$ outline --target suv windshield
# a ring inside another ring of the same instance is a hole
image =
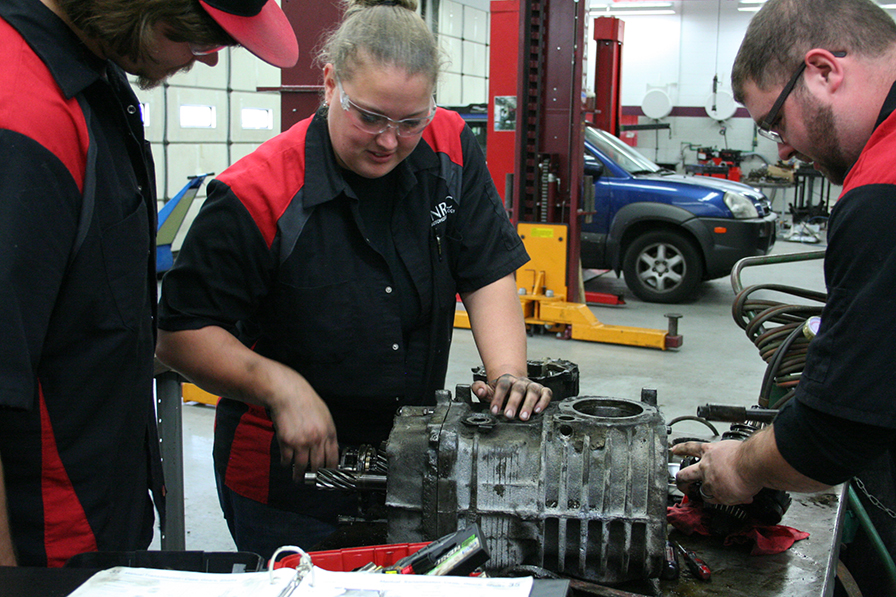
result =
[[[591,127],[585,127],[585,134],[586,140],[595,146],[610,159],[614,161],[622,168],[631,174],[657,173],[665,170],[651,161],[626,144],[616,137],[605,131]]]

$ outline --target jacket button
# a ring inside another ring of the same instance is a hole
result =
[[[392,345],[393,352],[399,350],[399,345],[396,343]]]
[[[391,286],[386,286],[385,288],[385,292],[388,294],[391,294],[393,290]]]

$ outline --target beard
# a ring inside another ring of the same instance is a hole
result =
[[[135,83],[139,89],[145,91],[153,89],[159,86],[165,81],[172,76],[179,73],[185,73],[190,71],[194,63],[192,62],[189,64],[172,70],[160,76],[152,76],[145,74],[138,73]]]
[[[158,79],[146,77],[141,75],[142,76],[138,76],[135,83],[140,90],[147,91],[153,89],[157,87],[162,83],[164,79]]]
[[[849,170],[855,161],[846,156],[835,125],[835,119],[832,108],[821,104],[813,98],[807,97],[802,108],[807,115],[806,122],[806,129],[812,149],[812,155],[805,160],[813,162],[816,169],[820,171],[829,181],[836,185],[842,185]]]

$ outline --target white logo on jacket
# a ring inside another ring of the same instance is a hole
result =
[[[455,213],[455,209],[453,205],[448,203],[448,201],[453,201],[453,197],[447,196],[446,200],[436,205],[435,207],[431,212],[432,222],[431,226],[435,227],[437,225],[447,220],[448,215]]]

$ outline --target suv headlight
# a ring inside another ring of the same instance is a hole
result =
[[[758,212],[753,202],[748,197],[736,192],[726,192],[724,196],[724,202],[732,213],[735,219],[749,219],[758,217]]]

